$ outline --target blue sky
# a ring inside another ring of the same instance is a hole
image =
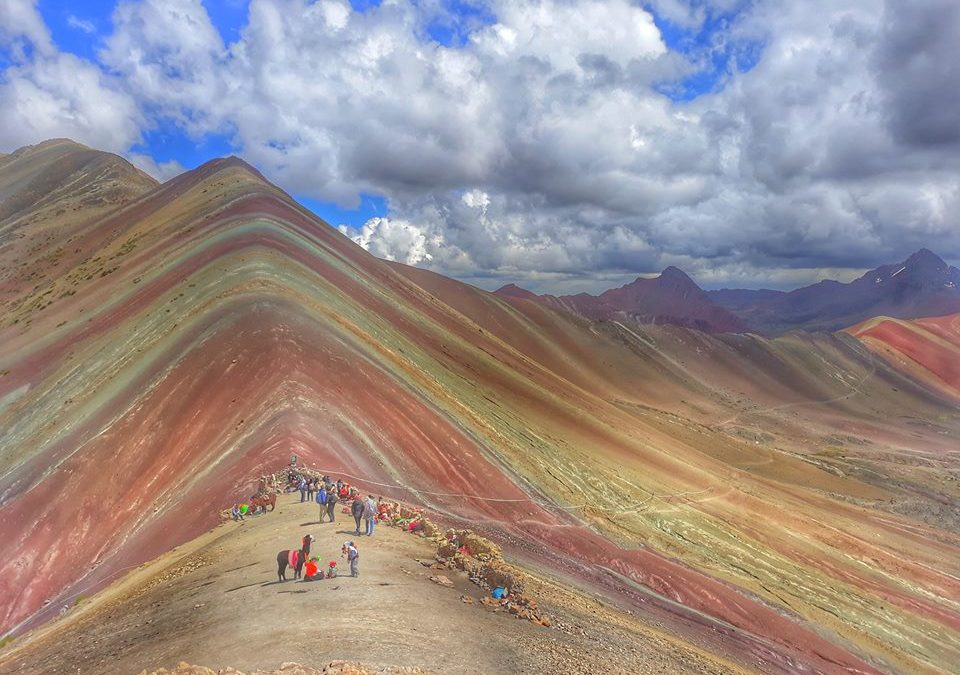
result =
[[[704,93],[719,89],[729,71],[731,58],[742,72],[756,63],[760,50],[760,45],[754,45],[745,53],[742,46],[711,50],[713,37],[735,18],[735,13],[710,14],[702,27],[693,29],[676,24],[659,15],[648,5],[666,44],[671,50],[704,58],[703,69],[676,82],[662,84],[659,89],[663,95],[678,101],[689,101]],[[104,38],[110,32],[116,0],[86,0],[82,3],[65,0],[39,0],[38,8],[59,50],[90,60],[96,60]],[[228,155],[238,150],[229,133],[207,133],[199,137],[188,135],[182,126],[172,120],[159,117],[153,120],[153,126],[143,132],[141,141],[131,147],[131,151],[151,156],[159,164],[175,161],[187,169],[193,168],[214,157]],[[427,38],[448,47],[461,48],[469,38],[470,31],[495,22],[497,17],[481,3],[461,0],[449,0],[443,4],[447,13],[432,20],[426,27]],[[389,215],[389,204],[386,195],[362,193],[358,208],[350,208],[294,191],[298,200],[333,225],[345,224],[357,229],[370,218]],[[203,6],[225,43],[237,42],[248,19],[248,0],[203,0]],[[350,0],[351,7],[358,12],[370,11],[380,5],[379,0]]]
[[[648,6],[668,48],[681,54],[694,55],[701,59],[703,67],[696,72],[676,82],[665,83],[658,88],[665,95],[676,101],[690,101],[703,94],[719,90],[731,72],[745,73],[756,65],[762,55],[763,43],[758,41],[723,42],[718,46],[716,38],[724,34],[728,26],[735,21],[740,10],[710,13],[699,28],[684,27],[657,13],[654,8]]]
[[[218,156],[236,154],[373,254],[435,270],[489,288],[512,281],[542,292],[597,291],[676,265],[705,287],[794,287],[827,278],[847,279],[926,247],[955,263],[960,257],[960,115],[960,2],[894,3],[878,0],[471,0],[125,0],[119,12],[115,0],[4,0],[0,14],[0,153],[59,135],[120,154],[162,179]]]
[[[38,7],[58,48],[86,59],[95,60],[104,35],[109,33],[116,0],[86,0],[82,3],[60,0],[40,0]],[[209,159],[234,153],[236,149],[229,134],[205,134],[200,137],[190,137],[181,126],[171,120],[160,118],[155,121],[155,128],[144,131],[142,140],[130,149],[135,152],[149,155],[159,164],[175,161],[187,169],[195,168]],[[300,202],[333,225],[345,224],[358,228],[371,217],[388,215],[387,200],[381,195],[362,195],[359,208],[344,208],[332,202],[319,200],[303,194],[293,194]],[[225,42],[233,42],[240,38],[240,33],[248,19],[248,0],[205,0],[203,4],[215,26]],[[449,40],[456,38],[447,26],[439,25],[435,28],[437,40]],[[373,0],[353,0],[352,6],[360,12],[379,3]],[[470,9],[466,8],[463,15],[471,16]]]
[[[82,3],[66,0],[40,0],[38,7],[59,49],[93,61],[102,45],[102,36],[109,33],[116,0],[86,0]],[[170,120],[158,119],[154,128],[144,132],[142,141],[130,149],[134,152],[150,155],[159,164],[175,161],[189,170],[214,157],[229,155],[236,150],[228,134],[206,134],[201,137],[191,137],[178,125]],[[293,193],[300,202],[333,225],[346,224],[357,229],[370,218],[388,216],[389,210],[386,196],[362,193],[359,208],[346,208],[335,203]],[[446,46],[457,47],[467,39],[466,28],[496,20],[493,15],[472,3],[453,0],[447,4],[452,20],[436,20],[428,26],[428,37]],[[225,42],[236,42],[248,18],[248,0],[203,0],[204,7]],[[379,5],[379,0],[351,0],[351,6],[357,11],[363,12]]]

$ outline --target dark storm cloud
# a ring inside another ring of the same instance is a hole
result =
[[[888,114],[892,131],[899,141],[930,148],[947,144],[956,145],[960,139],[960,4],[954,0],[887,0],[882,29],[876,52],[877,74],[889,104]]]

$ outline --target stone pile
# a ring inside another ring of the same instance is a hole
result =
[[[381,520],[389,524],[423,536],[437,544],[436,562],[429,566],[434,569],[455,569],[464,571],[472,582],[481,588],[488,591],[499,587],[504,589],[505,597],[498,599],[483,597],[482,603],[499,611],[505,611],[519,618],[548,627],[552,625],[551,619],[538,606],[537,601],[524,593],[523,573],[503,560],[502,550],[500,546],[468,529],[448,529],[443,532],[418,509],[391,502],[381,504]],[[430,579],[445,579],[441,574]]]
[[[550,618],[538,608],[536,601],[524,594],[523,572],[505,562],[500,546],[468,529],[441,529],[424,514],[422,509],[391,501],[381,501],[377,517],[380,522],[429,539],[437,545],[436,561],[428,566],[435,569],[454,569],[463,571],[474,584],[487,591],[503,587],[506,596],[498,600],[488,596],[482,600],[483,604],[544,626],[552,625]],[[304,467],[287,467],[281,471],[260,477],[258,492],[270,491],[281,493],[287,485],[290,471],[312,478],[323,478],[320,472]],[[231,514],[228,509],[220,514],[228,520]],[[349,513],[349,508],[344,505],[344,511]]]
[[[520,619],[524,619],[549,628],[553,625],[552,619],[540,610],[536,600],[522,593],[512,593],[506,597],[498,600],[491,597],[484,597],[480,603],[492,608],[496,611],[506,611]]]

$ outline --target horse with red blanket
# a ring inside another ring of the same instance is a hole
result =
[[[277,556],[278,570],[278,581],[286,581],[285,571],[288,565],[293,567],[295,575],[294,579],[300,579],[304,565],[309,557],[311,544],[314,539],[313,535],[308,534],[303,537],[301,549],[297,550],[293,549],[280,551]]]

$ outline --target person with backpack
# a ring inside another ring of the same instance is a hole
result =
[[[307,491],[307,482],[302,476],[298,483],[298,488],[300,492],[301,498],[301,503],[305,502],[307,499],[306,495]]]
[[[366,528],[365,532],[367,536],[373,536],[377,512],[377,505],[372,495],[368,495],[368,499],[365,501],[363,515],[365,522]]]
[[[327,491],[327,501],[326,506],[330,524],[335,522],[335,511],[338,500],[338,495],[334,486],[331,486]]]
[[[324,517],[327,512],[327,493],[323,488],[318,488],[316,495],[316,501],[320,508],[319,522],[322,523],[324,522]]]
[[[359,554],[354,542],[345,542],[342,548],[342,555],[345,555],[350,564],[351,577],[359,577],[358,562]]]
[[[351,507],[351,513],[354,518],[356,526],[356,535],[360,536],[361,532],[360,529],[365,505],[363,499],[358,496],[353,501]]]

